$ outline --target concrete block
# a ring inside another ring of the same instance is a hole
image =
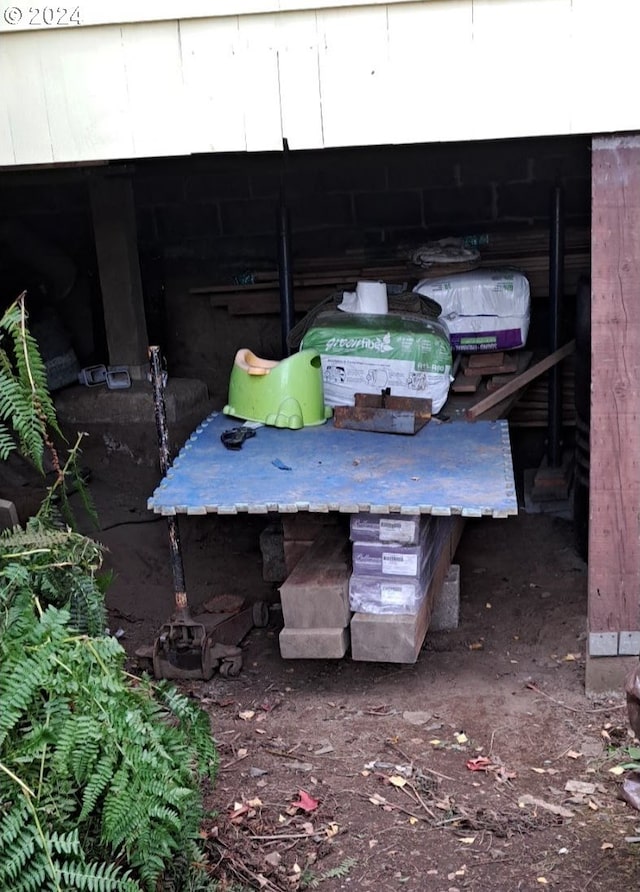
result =
[[[281,583],[287,576],[284,553],[282,525],[277,521],[265,527],[260,534],[259,541],[263,565],[263,581]]]
[[[640,655],[640,631],[619,631],[618,654],[621,656],[636,656]]]
[[[439,592],[435,598],[428,631],[450,631],[458,628],[460,607],[460,565],[452,564]]]
[[[285,626],[301,629],[329,628],[340,628],[348,626],[351,615],[348,592],[349,567],[348,552],[348,541],[344,535],[329,532],[315,541],[306,551],[280,588],[283,615]]]
[[[108,424],[129,426],[140,423],[154,424],[153,390],[148,382],[134,380],[129,390],[109,390],[106,385],[90,387],[78,386],[65,389],[55,394],[55,406],[59,420],[69,425]],[[165,405],[167,421],[170,425],[180,422],[184,417],[197,413],[202,419],[210,409],[207,385],[201,380],[169,377],[165,394]]]
[[[618,656],[612,657],[602,656],[594,657],[588,655],[586,660],[585,683],[585,688],[587,695],[592,695],[618,697],[623,697],[625,680],[628,673],[638,665],[638,656]]]
[[[19,520],[15,504],[11,501],[3,499],[0,499],[0,530],[11,529],[15,526],[19,525]]]
[[[280,652],[283,659],[339,659],[345,656],[349,646],[349,628],[319,628],[307,629],[284,627],[279,635]]]
[[[593,632],[589,634],[588,654],[592,657],[605,657],[618,655],[618,632]]]

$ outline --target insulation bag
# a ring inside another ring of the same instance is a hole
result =
[[[443,549],[451,532],[453,520],[450,516],[440,517],[432,516],[421,521],[419,543],[413,546],[371,541],[353,543],[353,570],[349,582],[349,596],[351,611],[376,614],[416,614],[426,594]]]
[[[418,544],[421,527],[421,515],[383,515],[365,512],[350,515],[350,539],[354,542],[394,542],[406,545]]]
[[[512,270],[477,269],[445,277],[424,279],[415,286],[414,291],[437,301],[443,309],[439,320],[446,324],[454,351],[465,353],[516,349],[525,346],[528,333],[530,318],[530,289],[528,280],[522,273]]]
[[[317,315],[312,326],[305,334],[301,345],[302,349],[316,349],[321,355],[325,403],[330,406],[346,406],[354,404],[356,393],[377,394],[388,387],[393,396],[425,398],[432,399],[432,414],[439,412],[447,398],[450,382],[452,355],[448,332],[442,322],[429,318],[404,314],[365,315],[331,311]]]
[[[379,615],[417,614],[426,592],[427,581],[414,577],[394,577],[358,576],[352,575],[349,582],[349,598],[351,610],[355,612]]]

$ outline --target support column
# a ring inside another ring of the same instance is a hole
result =
[[[90,184],[91,205],[109,359],[109,365],[126,365],[133,379],[146,378],[148,367],[147,351],[148,341],[139,261],[134,201],[131,180],[125,175],[99,175],[92,178]]]
[[[640,651],[640,134],[593,138],[592,149],[592,302],[590,461],[590,511],[589,526],[587,691],[615,690],[622,693],[624,675],[629,666],[637,664]]]

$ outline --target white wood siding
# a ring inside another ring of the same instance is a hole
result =
[[[0,165],[67,163],[208,152],[280,150],[285,136],[292,149],[640,130],[640,106],[631,95],[636,81],[634,5],[624,0],[437,0],[339,3],[322,0],[185,0],[181,3],[95,2],[81,6],[83,25],[62,27],[28,27],[23,17],[16,27],[4,22],[0,36]],[[2,0],[0,22],[9,7]],[[182,19],[168,18],[178,8]]]

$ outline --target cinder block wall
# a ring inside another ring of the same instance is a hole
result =
[[[225,270],[255,263],[274,266],[276,213],[280,189],[284,186],[291,217],[294,255],[299,257],[330,256],[351,249],[369,249],[374,253],[404,242],[498,228],[547,224],[551,189],[557,181],[564,185],[567,223],[588,224],[590,209],[590,167],[589,138],[574,137],[418,146],[399,146],[253,155],[226,155],[137,162],[134,184],[139,216],[139,234],[142,253],[160,253],[169,270],[203,271],[211,260],[209,271],[224,279]]]
[[[397,246],[445,236],[548,225],[551,190],[557,181],[564,186],[567,225],[588,225],[590,214],[590,136],[411,146],[395,146],[284,153],[216,155],[141,161],[116,166],[132,176],[137,212],[139,246],[150,340],[163,345],[173,374],[204,379],[215,397],[223,402],[233,355],[239,346],[249,346],[266,356],[279,355],[280,330],[277,316],[233,317],[188,293],[188,284],[226,282],[239,273],[276,268],[276,211],[281,187],[285,188],[291,219],[294,258],[329,257],[350,250],[364,250],[375,258]],[[101,361],[101,309],[87,183],[95,171],[90,168],[0,172],[0,237],[3,219],[18,219],[72,258],[92,295],[97,343],[97,361]],[[0,240],[0,299],[14,296],[3,273],[12,266]]]

